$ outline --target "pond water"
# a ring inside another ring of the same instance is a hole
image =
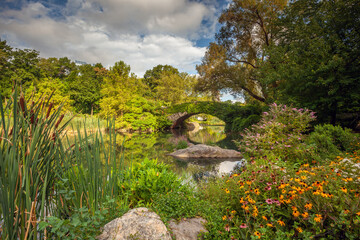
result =
[[[122,143],[125,138],[124,147],[125,163],[129,165],[132,162],[140,162],[145,158],[154,159],[158,159],[159,162],[163,162],[170,165],[173,171],[182,176],[196,180],[211,176],[219,176],[230,173],[235,168],[239,168],[244,162],[244,160],[238,159],[190,159],[186,161],[178,159],[168,155],[170,153],[176,150],[175,147],[181,145],[186,145],[184,142],[196,144],[203,143],[209,145],[216,145],[228,149],[237,149],[231,138],[224,133],[224,126],[201,126],[192,131],[182,130],[184,131],[172,131],[149,134],[143,134],[121,135],[118,136],[118,142]]]

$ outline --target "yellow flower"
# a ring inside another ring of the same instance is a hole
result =
[[[300,212],[296,210],[294,211],[293,212],[294,217],[298,217],[300,214]]]
[[[253,234],[256,236],[260,239],[261,238],[261,234],[257,231]]]
[[[256,195],[259,195],[260,193],[259,189],[255,189],[254,192]]]
[[[305,213],[301,214],[303,218],[307,218],[309,216],[308,212],[303,212]]]
[[[312,208],[312,203],[307,203],[305,206],[305,208],[311,210]]]
[[[234,210],[230,212],[234,215],[235,213],[236,215],[236,211]]]
[[[222,218],[223,222],[224,221],[228,218],[227,217],[225,214]]]
[[[275,227],[270,223],[265,224],[269,227]]]
[[[266,222],[268,220],[266,216],[262,216],[262,217]]]
[[[303,231],[299,226],[298,228],[295,229],[300,233],[304,232]]]
[[[226,187],[225,191],[228,195],[230,192]]]
[[[285,226],[285,224],[282,220],[278,220],[277,223],[281,226]]]
[[[314,221],[319,222],[321,221],[322,217],[320,214],[316,214],[316,218],[315,216]]]
[[[341,191],[344,191],[342,192],[347,193],[347,189],[345,187],[341,187]]]

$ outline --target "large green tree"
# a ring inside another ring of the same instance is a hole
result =
[[[3,97],[9,97],[11,92],[12,87],[14,82],[21,85],[26,89],[27,88],[34,83],[36,83],[41,76],[40,69],[37,65],[39,61],[39,52],[34,50],[28,49],[14,49],[7,45],[6,41],[0,41],[0,85],[1,89],[0,92]]]
[[[306,107],[318,112],[320,121],[329,121],[335,125],[338,114],[360,111],[360,4],[358,0],[330,0],[326,1],[310,0],[299,0],[291,3],[277,23],[278,37],[277,42],[272,44],[269,49],[269,59],[261,68],[263,81],[276,86],[275,90],[276,98],[286,103],[292,103],[300,107]]]
[[[202,61],[202,64],[197,67],[200,77],[199,83],[197,89],[215,94],[220,90],[228,90],[233,93],[242,93],[263,102],[268,98],[268,86],[259,78],[258,73],[259,68],[262,63],[267,60],[266,49],[269,46],[277,39],[274,33],[274,22],[287,4],[287,0],[270,0],[266,1],[260,0],[233,0],[220,16],[219,21],[222,25],[218,34],[216,34],[216,42],[211,43]]]
[[[94,110],[98,113],[99,107],[99,102],[101,98],[101,86],[103,81],[103,77],[106,76],[106,71],[100,63],[95,66],[89,64],[85,64],[78,67],[78,74],[74,80],[70,84],[70,89],[69,93],[71,98],[74,102],[74,105],[77,111],[89,114],[93,114]]]

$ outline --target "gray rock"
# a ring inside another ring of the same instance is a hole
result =
[[[192,218],[190,219],[184,219],[177,223],[173,220],[170,221],[169,226],[176,240],[197,240],[198,238],[199,233],[203,232],[207,232],[207,231],[203,225],[203,224],[207,223],[205,222],[207,221],[201,218]]]
[[[125,214],[120,218],[114,220],[105,225],[103,231],[101,235],[96,238],[99,240],[136,240],[134,239],[143,240],[171,240],[171,236],[166,227],[157,214],[148,210],[147,208],[137,208],[131,210]]]
[[[242,158],[242,154],[241,153],[234,150],[223,149],[219,147],[215,146],[210,146],[203,144],[199,144],[191,146],[187,148],[178,150],[170,154],[170,155],[175,157],[184,159],[189,158]]]

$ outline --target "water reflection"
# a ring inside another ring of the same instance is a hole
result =
[[[167,163],[171,166],[172,170],[176,172],[180,175],[192,176],[193,180],[198,180],[204,177],[201,176],[219,176],[230,173],[240,166],[242,166],[244,161],[239,161],[239,159],[189,159],[186,161],[177,159],[169,155],[181,141],[195,144],[202,143],[219,146],[223,148],[232,149],[237,149],[231,138],[226,136],[224,132],[224,126],[202,126],[195,131],[173,131],[150,134],[136,134],[123,136],[119,136],[119,143],[125,140],[124,144],[125,152],[125,158],[128,163],[136,161],[141,161],[145,158],[156,159],[161,162]]]
[[[237,149],[231,138],[226,136],[224,132],[224,126],[202,126],[196,131],[172,131],[147,134],[142,134],[138,133],[125,135],[117,133],[116,142],[118,146],[117,151],[120,160],[121,155],[124,154],[125,165],[129,166],[135,162],[142,162],[145,158],[152,159],[158,159],[159,162],[163,162],[170,165],[173,171],[181,175],[191,176],[194,180],[198,180],[208,176],[219,176],[230,173],[236,167],[243,163],[237,159],[190,159],[187,161],[180,160],[168,155],[173,152],[180,141],[184,141],[185,143],[204,143],[210,145],[216,145],[224,148],[233,149]],[[69,136],[70,142],[74,141],[71,138],[76,136]],[[107,135],[104,131],[104,138]]]

